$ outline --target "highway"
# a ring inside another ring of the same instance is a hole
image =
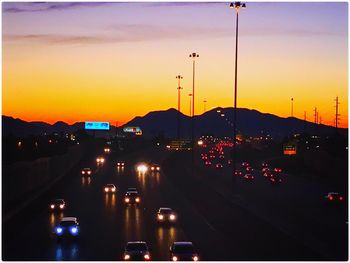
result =
[[[169,260],[169,246],[175,241],[192,241],[198,250],[201,260],[347,260],[347,226],[344,211],[338,212],[332,223],[341,217],[343,224],[333,228],[330,242],[336,242],[337,246],[327,246],[321,232],[314,235],[306,235],[303,239],[299,232],[308,233],[307,225],[299,222],[309,222],[308,216],[294,220],[295,208],[284,209],[291,212],[277,221],[272,211],[281,208],[277,205],[287,201],[283,198],[279,199],[279,195],[284,196],[282,188],[276,190],[276,185],[266,184],[260,179],[250,184],[237,178],[236,182],[232,182],[228,168],[218,171],[211,169],[196,169],[193,177],[190,162],[190,152],[173,154],[156,146],[123,155],[106,155],[106,163],[97,168],[95,158],[101,153],[102,149],[90,158],[85,160],[48,193],[3,226],[2,260],[122,260],[122,252],[127,241],[145,240],[151,248],[151,260]],[[80,238],[76,241],[58,243],[52,233],[53,227],[62,216],[75,216],[79,219],[81,231]],[[178,223],[173,226],[158,226],[155,217],[158,207],[172,207],[178,213]],[[141,205],[125,207],[122,202],[122,196],[128,187],[136,187],[141,195]],[[135,164],[141,161],[150,161],[162,164],[160,173],[139,174],[135,170]],[[50,199],[64,198],[68,207],[62,214],[52,214],[47,210]],[[80,170],[84,167],[92,167],[95,171],[91,179],[81,177]],[[103,193],[104,184],[113,183],[117,188],[116,195]],[[117,169],[116,164],[117,160],[125,160],[126,168]],[[261,202],[271,199],[278,200],[270,204],[265,202],[266,210]],[[310,245],[312,238],[316,239],[316,243],[325,245]],[[311,204],[307,204],[300,210],[304,212]],[[301,196],[310,193],[302,192],[297,199]],[[294,189],[300,186],[289,184]],[[288,202],[283,205],[288,208]],[[287,193],[294,192],[288,189]]]

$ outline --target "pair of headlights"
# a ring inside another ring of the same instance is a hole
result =
[[[173,214],[172,213],[169,217],[170,220],[175,220],[176,218],[177,217]],[[159,213],[158,218],[159,220],[163,220],[164,219],[164,215],[160,214]]]
[[[65,208],[64,207],[64,204],[60,204],[59,207],[61,209]],[[52,204],[50,205],[51,209],[54,209],[55,207],[56,206]]]
[[[150,255],[149,254],[145,254],[144,257],[145,260],[150,260]],[[130,259],[130,255],[126,254],[124,256],[124,260],[129,260]]]

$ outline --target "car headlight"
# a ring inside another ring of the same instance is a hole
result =
[[[112,188],[112,192],[115,192],[116,189],[114,188]]]
[[[125,202],[129,203],[128,202],[131,200],[129,198],[125,198]]]
[[[98,158],[95,160],[98,162],[100,162],[100,159]]]
[[[171,214],[170,216],[170,220],[175,220],[176,216],[175,218],[175,215]]]
[[[64,204],[60,204],[59,206],[62,210],[64,208]]]
[[[50,205],[51,209],[54,209],[55,207],[56,206],[52,204]]]
[[[88,174],[91,174],[91,171],[88,171]]]
[[[124,256],[124,260],[129,260],[130,259],[130,255],[126,254]]]
[[[163,220],[164,218],[164,216],[162,215],[158,215],[158,219]]]
[[[160,169],[160,167],[155,168],[157,169],[158,172]]]
[[[140,199],[138,198],[135,199],[136,202],[140,202]]]
[[[105,192],[108,192],[110,190],[107,188],[108,187],[104,188]]]
[[[117,163],[118,167],[120,164],[121,163]]]
[[[198,256],[194,256],[192,257],[194,261],[198,261],[199,259],[199,257]]]
[[[85,174],[85,171],[80,172],[83,174]]]
[[[145,254],[144,257],[144,259],[149,260],[150,259],[150,255],[149,254]]]
[[[56,233],[59,234],[60,234],[64,231],[63,230],[61,227],[57,227],[56,229]]]
[[[151,170],[154,170],[154,167],[151,167]]]
[[[172,259],[172,261],[177,261],[179,259],[175,256],[173,256]]]
[[[73,234],[77,234],[78,230],[78,228],[76,227],[72,227],[71,230],[72,235]]]
[[[141,164],[137,166],[137,171],[140,172],[144,173],[147,172],[148,168],[145,164]]]

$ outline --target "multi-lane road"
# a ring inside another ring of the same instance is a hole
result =
[[[106,155],[106,162],[98,168],[94,158],[86,159],[48,193],[3,225],[3,260],[122,260],[125,242],[141,240],[147,242],[151,250],[151,259],[156,260],[169,260],[169,246],[175,241],[192,241],[197,247],[201,260],[347,260],[347,216],[343,209],[333,209],[332,223],[340,223],[332,230],[333,235],[325,234],[332,239],[328,242],[320,232],[311,235],[307,225],[300,222],[309,222],[308,213],[293,213],[299,209],[292,207],[291,212],[283,217],[280,212],[272,212],[284,205],[286,208],[295,201],[289,203],[283,192],[291,193],[301,185],[285,184],[278,192],[275,185],[267,184],[260,179],[250,184],[241,180],[231,181],[228,170],[196,169],[192,176],[189,153],[171,154],[156,146],[124,155]],[[52,233],[53,228],[62,216],[77,216],[80,222],[81,233],[78,241],[58,243]],[[173,207],[178,215],[178,223],[173,226],[159,226],[156,222],[156,213],[159,207]],[[141,206],[124,207],[122,197],[128,187],[136,187],[141,195]],[[141,161],[150,161],[162,164],[160,173],[139,174],[135,170],[135,164]],[[67,209],[62,214],[53,214],[48,211],[48,204],[51,198],[65,198]],[[95,171],[90,179],[81,177],[80,169],[84,167],[92,167]],[[117,186],[117,193],[113,195],[104,193],[103,188],[108,182]],[[124,169],[115,167],[117,160],[124,160],[126,164]],[[296,192],[294,197],[300,201],[300,195],[308,195],[314,193]],[[311,204],[307,204],[300,209],[304,211]],[[310,244],[314,238],[317,245]],[[280,200],[269,203],[271,199]],[[304,240],[302,232],[306,232]],[[279,194],[285,197],[280,199]],[[299,218],[303,214],[305,218]],[[328,245],[332,243],[338,246]],[[95,157],[100,153],[96,152]]]

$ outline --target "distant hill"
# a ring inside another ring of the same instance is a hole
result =
[[[318,125],[295,118],[282,118],[275,115],[263,113],[253,110],[239,108],[237,111],[237,130],[247,136],[255,136],[263,134],[269,134],[273,137],[281,138],[288,135],[305,131],[310,133],[327,134],[334,132],[334,127],[323,125]],[[152,137],[162,135],[166,137],[177,137],[177,130],[178,118],[180,121],[180,136],[190,138],[191,128],[191,118],[172,108],[164,111],[157,111],[151,112],[142,117],[136,117],[123,126],[140,126],[145,137]],[[2,115],[2,131],[3,135],[13,134],[17,136],[36,135],[45,133],[62,132],[73,132],[84,128],[84,123],[80,122],[70,125],[64,122],[59,121],[52,125],[44,122],[29,122]],[[195,123],[194,128],[196,137],[207,133],[219,136],[232,136],[233,132],[232,121],[233,123],[233,108],[216,108],[194,117]],[[339,129],[340,132],[347,133],[347,129]],[[115,127],[111,125],[111,133],[114,133]]]
[[[274,137],[281,138],[288,135],[305,131],[312,133],[316,132],[319,134],[328,134],[334,132],[334,127],[323,125],[316,125],[310,122],[291,117],[287,118],[282,118],[275,115],[263,113],[253,110],[239,108],[237,111],[237,127],[238,131],[245,135],[251,136],[255,136],[263,134],[269,134]],[[176,137],[177,133],[178,116],[180,120],[180,133],[181,137],[189,137],[191,132],[191,118],[183,114],[172,108],[165,111],[157,111],[151,112],[142,117],[136,117],[125,125],[128,126],[140,126],[144,135],[148,137],[163,135],[166,137]],[[221,136],[232,136],[233,132],[233,108],[217,108],[212,110],[208,111],[201,115],[195,116],[194,125],[195,136],[199,136],[205,134],[211,134]],[[347,133],[347,129],[338,129],[342,132]]]

